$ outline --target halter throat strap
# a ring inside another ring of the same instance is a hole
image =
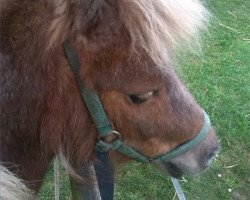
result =
[[[145,163],[149,162],[160,163],[168,161],[194,148],[202,141],[203,141],[208,133],[211,126],[209,118],[205,111],[203,111],[204,117],[204,121],[203,126],[197,136],[191,140],[176,148],[171,151],[161,155],[154,157],[149,157],[145,155],[131,147],[127,146],[122,140],[121,135],[113,129],[108,119],[100,99],[96,93],[92,90],[85,86],[83,82],[79,77],[80,63],[79,57],[74,49],[71,45],[69,41],[65,41],[63,44],[66,55],[75,79],[79,88],[82,97],[94,122],[97,129],[99,135],[98,140],[96,144],[96,151],[101,152],[108,152],[109,150],[113,150],[118,152],[140,162]],[[116,136],[116,139],[111,142],[106,142],[105,138],[110,135]]]

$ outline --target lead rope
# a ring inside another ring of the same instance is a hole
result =
[[[54,185],[55,200],[59,200],[60,198],[60,179],[59,164],[59,160],[57,156],[56,157],[54,160],[54,181],[55,187]]]
[[[179,199],[180,200],[186,200],[186,198],[183,191],[181,187],[178,179],[171,177],[171,180],[173,184],[177,195]]]

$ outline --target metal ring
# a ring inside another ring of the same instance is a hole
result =
[[[119,132],[112,130],[112,131],[104,135],[100,135],[98,136],[98,140],[104,140],[107,136],[114,135],[116,138],[112,141],[118,140],[116,139],[121,139],[121,136]]]

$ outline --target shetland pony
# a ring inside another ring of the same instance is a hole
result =
[[[177,49],[191,41],[196,40],[199,32],[206,24],[208,13],[198,0],[0,0],[1,6],[0,77],[0,166],[1,180],[0,199],[33,199],[39,189],[50,162],[56,154],[61,154],[69,165],[77,171],[84,163],[95,159],[94,148],[97,141],[97,131],[92,119],[80,94],[67,60],[62,45],[66,39],[70,42],[79,56],[81,64],[80,75],[86,86],[97,93],[101,100],[112,126],[120,133],[125,144],[148,156],[155,156],[168,152],[195,137],[203,125],[203,113],[200,107],[178,77],[173,68],[173,59]],[[212,127],[205,140],[188,152],[173,159],[163,166],[172,176],[182,173],[195,175],[206,169],[214,155],[218,152],[219,143]],[[111,150],[110,159],[119,162],[130,159]]]

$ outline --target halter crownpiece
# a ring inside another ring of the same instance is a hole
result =
[[[113,129],[108,119],[100,99],[96,93],[92,90],[86,87],[79,77],[80,61],[78,56],[76,52],[72,47],[69,42],[70,41],[65,41],[63,44],[71,69],[73,73],[83,99],[86,104],[89,111],[97,129],[99,135],[98,140],[96,144],[95,150],[99,152],[106,152],[110,150],[116,151],[126,156],[130,157],[139,162],[144,163],[151,162],[160,164],[160,163],[168,161],[184,153],[189,151],[197,146],[200,142],[204,140],[206,136],[209,132],[211,125],[209,117],[203,109],[204,121],[203,126],[198,134],[193,139],[166,153],[155,157],[149,157],[141,153],[133,148],[126,145],[123,142],[120,134]],[[110,135],[116,136],[116,139],[111,142],[106,142],[105,138]]]

